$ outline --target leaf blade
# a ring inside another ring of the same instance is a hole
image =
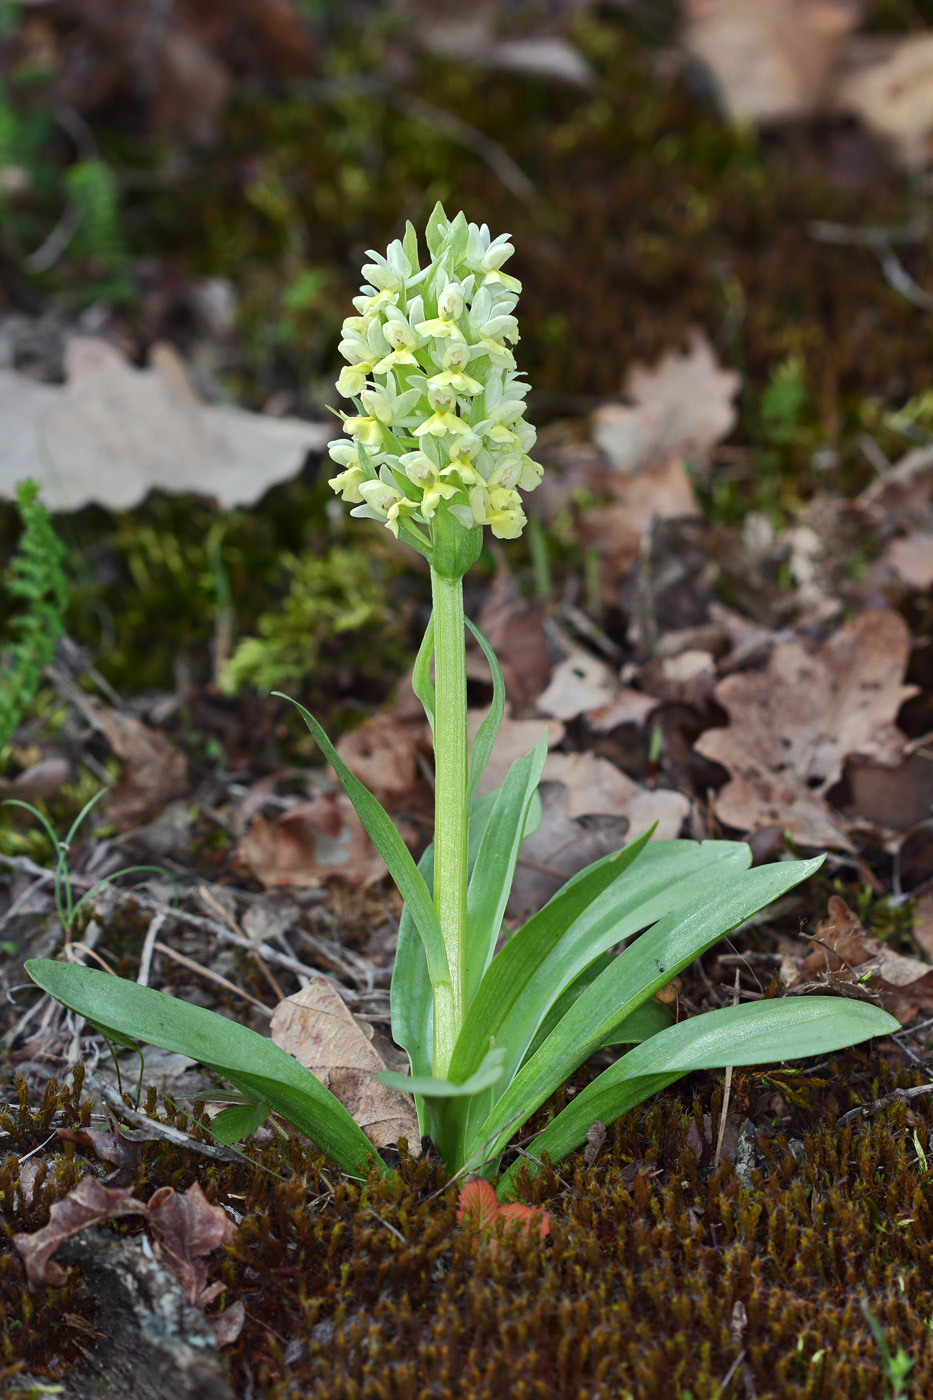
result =
[[[368,833],[382,856],[423,940],[429,973],[433,986],[450,982],[450,975],[438,918],[432,899],[411,854],[385,810],[345,764],[321,726],[302,704],[279,692],[272,692],[276,696],[289,700],[299,711],[313,737],[331,765]]]
[[[151,988],[138,985],[99,970],[52,960],[29,960],[25,970],[38,986],[92,1023],[112,1028],[116,1033],[188,1056],[210,1067],[252,1098],[266,1102],[300,1128],[345,1171],[364,1172],[382,1160],[343,1105],[299,1062],[257,1032],[203,1008],[192,1006]]]
[[[522,1066],[474,1136],[474,1142],[492,1140],[489,1156],[494,1157],[518,1128],[624,1018],[721,937],[820,867],[823,857],[808,861],[782,862],[733,875],[727,887],[714,890],[672,911],[625,948],[582,994],[529,1061]],[[503,1126],[512,1119],[513,1127]]]
[[[573,1102],[563,1109],[533,1142],[530,1151],[533,1158],[547,1151],[553,1163],[561,1160],[585,1140],[588,1127],[597,1120],[608,1125],[651,1094],[693,1070],[773,1063],[831,1053],[863,1040],[900,1029],[899,1021],[877,1006],[840,997],[785,997],[710,1011],[672,1027],[642,1043],[590,1083]],[[510,1167],[499,1186],[506,1194],[513,1188],[516,1169]]]
[[[469,619],[465,619],[466,625],[481,647],[491,671],[493,690],[493,696],[490,708],[480,725],[472,745],[468,778],[467,803],[473,799],[494,747],[504,714],[505,698],[505,686],[501,668],[493,650],[478,629]]]

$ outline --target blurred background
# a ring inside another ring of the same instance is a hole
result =
[[[921,637],[930,622],[929,478],[906,503],[876,496],[879,472],[933,440],[930,364],[933,267],[929,219],[933,146],[933,6],[923,0],[567,0],[458,4],[411,0],[0,0],[0,547],[8,560],[21,534],[14,484],[35,476],[64,546],[73,680],[91,668],[134,717],[171,735],[190,763],[187,794],[220,772],[275,773],[313,752],[267,694],[281,686],[311,703],[340,731],[376,714],[410,664],[429,607],[425,572],[378,530],[349,523],[326,487],[339,332],[367,248],[383,249],[409,218],[419,227],[436,200],[513,237],[522,281],[520,366],[529,376],[545,476],[526,537],[507,553],[488,548],[471,583],[473,615],[500,616],[497,643],[512,666],[515,715],[533,711],[560,655],[579,645],[637,696],[596,745],[626,772],[699,797],[724,784],[727,771],[691,747],[701,732],[726,720],[711,691],[739,643],[709,607],[733,608],[767,649],[788,625],[817,640],[851,614],[894,603]],[[26,777],[71,724],[61,685],[40,689],[26,731],[4,736],[3,777],[42,797]],[[96,777],[69,750],[64,790],[71,805],[120,771],[119,751],[95,730]],[[542,641],[535,665],[509,654],[533,615]],[[930,647],[919,649],[909,679],[926,687]],[[0,825],[11,850],[27,842],[6,811]],[[7,642],[15,609],[7,591],[2,612]],[[928,701],[907,736],[926,732]]]

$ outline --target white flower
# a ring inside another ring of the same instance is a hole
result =
[[[515,251],[506,233],[493,238],[486,225],[468,224],[462,213],[452,222],[438,205],[427,223],[428,262],[422,267],[414,230],[408,225],[404,241],[395,240],[383,255],[372,250],[363,271],[364,282],[343,327],[339,350],[346,363],[338,379],[338,391],[355,401],[358,411],[342,416],[347,436],[331,446],[331,457],[342,469],[329,482],[353,506],[352,514],[381,520],[397,535],[401,520],[412,519],[405,538],[419,532],[429,553],[439,511],[471,530],[488,524],[497,538],[515,538],[526,523],[519,492],[536,488],[543,469],[529,457],[536,431],[525,419],[525,400],[529,387],[516,373],[512,347],[520,340],[515,310],[520,283],[501,270]],[[381,467],[378,481],[373,479],[373,467]]]

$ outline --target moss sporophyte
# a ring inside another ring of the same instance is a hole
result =
[[[521,495],[537,486],[542,470],[529,456],[535,432],[524,420],[526,387],[515,365],[517,281],[503,271],[512,244],[436,206],[428,221],[423,266],[414,227],[364,267],[365,283],[344,328],[339,390],[354,402],[331,454],[339,470],[330,483],[359,517],[377,520],[430,563],[434,610],[414,667],[413,684],[433,732],[436,777],[434,839],[417,866],[386,812],[347,768],[312,714],[297,706],[380,852],[404,900],[391,992],[392,1034],[410,1058],[410,1076],[385,1071],[378,1078],[414,1096],[421,1130],[438,1146],[447,1169],[494,1177],[520,1128],[593,1052],[608,1045],[632,1046],[565,1106],[498,1179],[499,1199],[514,1194],[519,1160],[534,1172],[544,1152],[555,1163],[582,1144],[592,1123],[608,1124],[691,1070],[774,1063],[832,1052],[899,1027],[895,1019],[871,1003],[831,997],[778,997],[716,1010],[676,1023],[654,994],[724,935],[816,870],[822,858],[786,861],[752,870],[749,846],[739,842],[638,839],[577,874],[500,947],[504,915],[522,842],[541,819],[538,790],[547,740],[515,762],[496,793],[476,795],[504,712],[504,683],[494,653],[463,612],[462,577],[479,556],[486,526],[500,539],[515,538],[526,524]],[[265,1038],[216,1014],[70,961],[33,961],[26,966],[36,983],[114,1038],[130,1037],[195,1057],[231,1082],[247,1101],[212,1120],[216,1136],[234,1142],[275,1111],[305,1133],[348,1174],[390,1170],[343,1106],[298,1062]],[[467,735],[465,631],[475,635],[492,671],[493,703],[471,745]]]

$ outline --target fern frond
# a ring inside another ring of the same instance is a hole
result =
[[[64,630],[64,616],[68,603],[69,589],[63,566],[65,548],[55,532],[48,510],[38,501],[38,484],[28,480],[18,484],[16,502],[23,528],[17,550],[8,568],[5,584],[9,594],[23,603],[23,609],[10,620],[9,629],[14,638],[0,680],[0,745],[6,742],[16,730],[37,694],[45,667],[51,662]]]

